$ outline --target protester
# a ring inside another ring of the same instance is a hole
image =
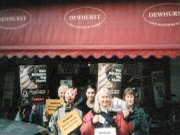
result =
[[[83,112],[83,116],[93,108],[94,106],[95,91],[95,89],[90,85],[89,85],[86,90],[85,95],[86,97],[84,102],[83,102],[79,105],[79,109]]]
[[[95,97],[95,101],[94,108],[86,114],[83,118],[83,122],[81,128],[80,127],[81,133],[83,135],[94,135],[94,130],[97,128],[106,128],[108,127],[115,128],[116,132],[117,135],[128,135],[131,133],[132,127],[131,123],[126,123],[126,122],[123,117],[122,113],[117,112],[113,112],[111,111],[112,103],[112,98],[110,93],[108,89],[104,88],[101,88],[97,93]],[[123,128],[123,130],[119,130],[122,128]]]
[[[25,106],[21,106],[21,108],[20,112],[21,110],[20,114],[22,118],[22,121],[27,122],[29,122],[30,113],[32,109],[32,106],[29,104]]]
[[[32,104],[32,109],[30,113],[29,120],[30,123],[36,124],[40,124],[40,117],[39,117],[37,112],[37,108],[36,104]]]
[[[67,85],[63,84],[65,85],[60,85],[58,89],[58,96],[61,100],[61,98],[64,99],[65,94],[69,87],[67,86],[69,85]]]
[[[132,125],[133,125],[133,129],[134,133],[133,135],[149,135],[149,123],[148,123],[146,115],[143,109],[144,108],[139,107],[135,101],[135,94],[134,90],[130,87],[129,87],[125,89],[123,93],[123,97],[125,100],[127,104],[127,108],[128,108],[130,112],[128,117],[126,119],[127,121],[131,121]]]
[[[60,127],[58,125],[57,121],[61,119],[66,113],[72,111],[74,108],[78,113],[79,115],[82,119],[82,111],[76,108],[74,104],[74,101],[77,94],[77,91],[75,89],[71,88],[70,88],[66,91],[65,96],[65,103],[57,108],[57,109],[51,117],[49,124],[49,128],[52,133],[56,135],[61,135],[62,132],[61,131]],[[76,129],[69,134],[78,135],[80,134],[80,133],[79,129]]]
[[[61,101],[62,99],[64,103],[64,100],[65,94],[69,87],[68,85],[62,84],[64,85],[60,85],[57,92],[58,93],[58,97],[59,97]],[[46,108],[45,106],[43,113],[43,125],[44,127],[48,127],[49,122],[51,115],[49,115],[46,109]],[[49,91],[46,93],[49,94]],[[48,94],[47,96],[49,96]]]

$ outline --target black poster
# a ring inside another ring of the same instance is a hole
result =
[[[20,88],[22,99],[22,104],[24,105],[29,103],[30,102],[44,102],[45,100],[46,93],[47,87],[47,83],[46,85],[47,79],[47,69],[46,65],[22,65],[19,67],[20,77]]]
[[[122,77],[122,72],[123,66],[122,64],[108,63],[99,63],[98,66],[98,90],[102,88],[103,87],[109,89],[112,93],[112,95],[119,95],[121,93]]]

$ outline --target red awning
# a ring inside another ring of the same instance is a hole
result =
[[[159,58],[163,56],[175,57],[180,55],[180,3],[145,3],[115,2],[117,3],[94,4],[56,4],[36,6],[21,6],[1,8],[0,13],[0,56],[6,56],[10,57],[15,56],[40,56],[38,57],[48,56],[52,57],[57,56],[63,57],[70,56],[74,57],[81,56],[86,57],[93,56],[97,58],[103,56],[109,58],[115,55],[121,58],[127,55],[133,58],[139,56],[146,58],[152,55]]]

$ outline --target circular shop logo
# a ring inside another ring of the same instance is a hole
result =
[[[81,7],[79,8],[75,8],[67,12],[64,17],[65,22],[70,26],[76,28],[84,29],[97,27],[101,25],[105,20],[106,19],[106,15],[105,12],[100,9],[91,7]]]
[[[162,4],[158,4],[150,7],[145,10],[143,14],[143,17],[149,24],[162,27],[167,27],[180,25],[180,3],[160,3]]]
[[[7,10],[0,11],[0,27],[1,29],[10,30],[20,29],[24,27],[31,21],[31,17],[30,13],[25,10],[19,9],[5,9]]]

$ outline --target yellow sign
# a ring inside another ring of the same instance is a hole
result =
[[[75,109],[70,112],[65,114],[65,116],[59,120],[58,119],[58,124],[61,130],[62,135],[66,135],[70,133],[75,129],[81,125],[82,124],[82,120],[79,115],[77,111]]]
[[[64,103],[64,100],[62,99],[46,99],[46,110],[49,115],[52,115],[55,111],[57,108],[58,107]]]

